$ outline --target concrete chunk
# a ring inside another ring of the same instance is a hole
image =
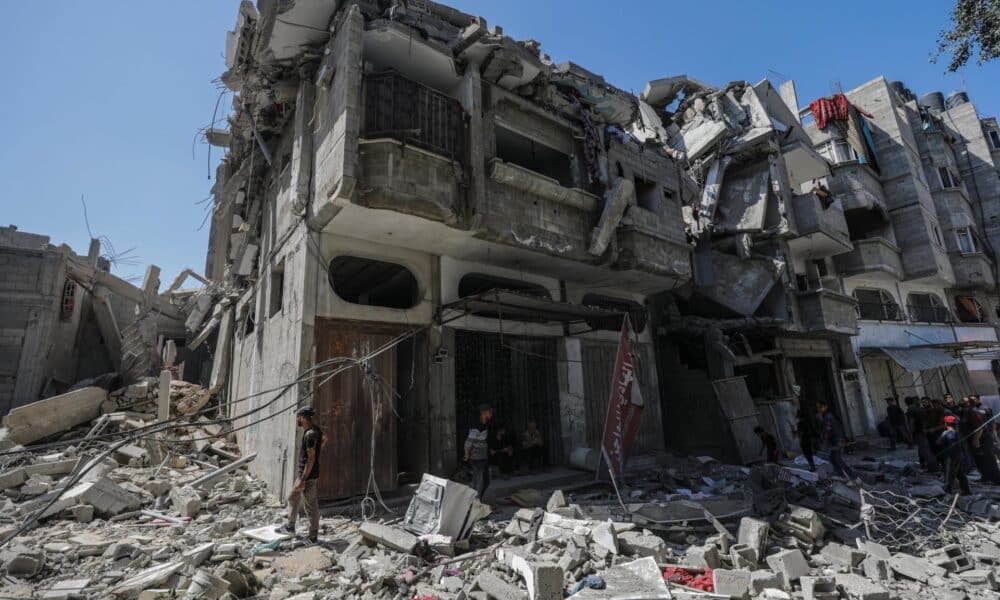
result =
[[[801,577],[809,574],[810,568],[804,556],[800,550],[793,549],[779,552],[767,557],[767,563],[773,571],[782,573],[786,581],[791,582],[797,580]]]
[[[729,569],[715,569],[712,573],[715,593],[740,598],[748,597],[751,587],[751,571],[744,569],[731,570]]]
[[[838,585],[842,587],[846,593],[848,598],[855,600],[890,600],[890,593],[886,588],[879,584],[871,581],[864,577],[854,574],[840,574],[835,578]]]
[[[740,522],[737,537],[737,543],[741,545],[745,545],[754,550],[758,561],[764,554],[769,528],[767,523],[760,520],[747,517],[743,517]]]
[[[769,570],[764,569],[751,572],[751,587],[753,595],[761,595],[767,589],[778,589],[782,590],[786,587],[782,574]]]
[[[837,543],[832,542],[825,545],[821,551],[821,555],[833,563],[842,566],[853,568],[859,566],[866,556],[862,551]]]
[[[93,512],[103,517],[115,516],[123,512],[138,510],[142,504],[142,500],[107,478],[101,478],[94,481],[83,481],[66,492],[61,499],[70,501],[74,504],[85,504],[93,507]]]
[[[494,574],[488,571],[484,571],[478,575],[475,584],[479,589],[485,592],[491,597],[500,600],[523,600],[527,598],[527,594],[516,587],[499,578]]]
[[[684,560],[684,564],[688,566],[714,569],[721,566],[721,560],[717,548],[711,544],[704,546],[693,546],[688,548]]]
[[[634,556],[643,557],[649,556],[655,559],[659,562],[666,562],[670,554],[665,541],[660,537],[653,535],[645,535],[637,531],[626,531],[618,535],[619,548],[626,554]]]
[[[942,577],[948,572],[944,569],[934,564],[927,560],[903,553],[898,553],[891,556],[889,560],[889,565],[894,572],[907,578],[926,583],[933,577]]]
[[[861,566],[866,577],[873,580],[880,581],[887,581],[892,579],[892,569],[890,568],[888,559],[883,558],[873,555],[869,555],[862,561]]]
[[[418,543],[418,538],[408,532],[398,528],[372,522],[365,522],[360,528],[360,533],[364,539],[377,544],[380,544],[396,551],[406,553],[411,553]]]
[[[546,505],[546,511],[551,512],[557,509],[567,507],[567,503],[562,490],[556,490],[550,497]]]
[[[184,486],[182,487],[175,487],[170,490],[169,495],[172,507],[183,517],[195,517],[201,509],[202,503],[199,492],[192,487]]]
[[[831,577],[807,577],[801,577],[801,582],[802,592],[804,600],[837,600],[839,597],[836,581]]]
[[[86,387],[13,409],[3,419],[3,423],[9,430],[8,439],[18,444],[28,444],[65,431],[80,424],[86,423],[100,416],[100,406],[107,398],[107,393],[102,387]]]
[[[0,489],[7,489],[21,486],[26,482],[28,475],[24,468],[17,468],[0,474]]]

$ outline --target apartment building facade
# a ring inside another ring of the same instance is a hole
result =
[[[939,92],[918,98],[902,84],[880,77],[845,93],[851,107],[848,123],[832,123],[821,129],[815,121],[806,126],[817,147],[831,163],[830,190],[843,204],[853,250],[834,259],[836,272],[843,280],[843,289],[858,301],[859,333],[852,341],[864,383],[867,426],[871,431],[885,415],[885,397],[963,395],[975,393],[994,397],[998,388],[991,361],[997,346],[997,307],[994,215],[1000,206],[996,166],[989,140],[994,120],[980,119],[974,106],[963,93],[951,96],[947,102]]]

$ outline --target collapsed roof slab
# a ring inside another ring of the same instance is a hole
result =
[[[329,23],[338,6],[339,2],[328,0],[293,0],[273,3],[273,11],[263,15],[263,22],[261,39],[266,40],[263,48],[270,52],[274,59],[280,61],[293,58],[306,48],[330,39]]]
[[[371,28],[364,31],[363,37],[365,60],[372,63],[379,69],[391,68],[408,78],[450,95],[461,82],[451,51],[441,44],[415,37],[412,29],[394,22],[384,20],[373,23]]]
[[[641,100],[653,106],[662,106],[670,104],[681,91],[701,91],[715,88],[711,85],[689,78],[685,74],[648,81],[645,86],[640,96]]]
[[[760,258],[742,259],[736,256],[719,252],[712,252],[712,267],[715,274],[715,280],[725,284],[697,288],[697,294],[740,315],[747,316],[753,315],[784,271],[785,263],[781,260]]]

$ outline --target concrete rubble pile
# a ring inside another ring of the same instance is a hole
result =
[[[990,597],[998,590],[995,569],[1000,563],[1000,531],[990,510],[968,511],[992,504],[1000,489],[963,498],[942,524],[939,535],[911,539],[906,549],[878,542],[878,519],[866,514],[866,498],[892,492],[916,502],[942,492],[907,460],[866,459],[853,462],[866,483],[860,490],[829,476],[823,463],[817,473],[774,464],[749,468],[722,464],[707,457],[655,456],[629,475],[622,502],[606,484],[589,482],[549,494],[526,489],[500,501],[523,506],[518,509],[484,507],[463,484],[426,475],[403,515],[383,521],[326,516],[316,545],[275,530],[285,517],[281,501],[242,468],[256,456],[239,457],[224,428],[200,411],[157,431],[154,401],[143,382],[113,392],[89,386],[60,397],[59,430],[25,428],[26,414],[47,408],[46,400],[14,411],[6,420],[1,512],[3,598],[158,598],[162,597],[313,598],[524,598],[538,600],[602,598],[641,594],[646,598],[831,598]],[[132,410],[101,412],[116,405],[108,398],[133,399]]]

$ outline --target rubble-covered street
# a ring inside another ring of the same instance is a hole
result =
[[[73,413],[68,428],[33,448],[6,442],[2,487],[4,598],[433,598],[437,599],[686,598],[857,599],[997,597],[996,567],[1000,562],[1000,487],[976,484],[975,495],[946,496],[938,478],[921,472],[911,451],[859,445],[849,460],[864,482],[860,487],[845,484],[821,458],[816,473],[795,461],[747,468],[723,464],[709,457],[639,456],[619,499],[611,485],[588,478],[563,489],[522,489],[485,508],[464,485],[431,477],[410,502],[361,520],[357,504],[325,510],[318,543],[276,532],[286,512],[282,501],[245,470],[253,455],[242,457],[211,407],[158,423],[156,384],[151,379],[110,393],[93,386],[19,409],[5,419],[7,439],[31,439],[22,417],[56,400]],[[181,407],[186,394],[174,385],[171,407]]]

